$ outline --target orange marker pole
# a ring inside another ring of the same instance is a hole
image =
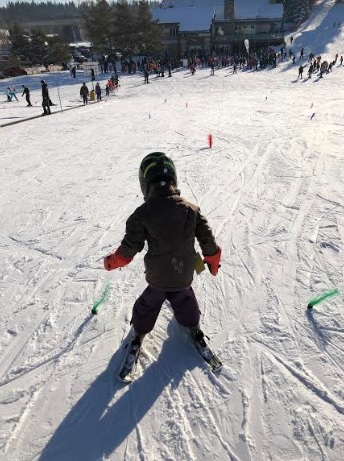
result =
[[[213,140],[212,136],[210,133],[208,136],[208,142],[210,150],[212,148]]]

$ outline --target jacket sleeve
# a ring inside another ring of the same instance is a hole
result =
[[[121,243],[121,253],[124,257],[129,258],[133,258],[137,253],[142,251],[146,238],[146,231],[140,218],[134,212],[129,218],[126,223],[126,233]]]
[[[206,218],[201,214],[198,208],[196,219],[196,230],[195,235],[200,245],[202,252],[204,256],[212,256],[218,251],[218,247],[215,240],[212,230]]]

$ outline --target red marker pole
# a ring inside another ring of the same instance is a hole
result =
[[[210,133],[208,136],[208,142],[210,150],[212,148],[213,140],[212,136]]]

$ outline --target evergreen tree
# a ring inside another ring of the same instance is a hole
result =
[[[33,31],[29,39],[29,48],[26,52],[25,58],[32,64],[35,65],[43,64],[45,61],[45,57],[47,53],[48,49],[48,43],[46,40],[45,34],[40,31]]]
[[[69,44],[62,39],[58,36],[57,36],[47,38],[48,46],[48,51],[44,58],[45,63],[50,64],[55,64],[59,63],[60,64],[68,62],[70,59],[70,53]]]
[[[312,0],[284,0],[284,12],[285,22],[296,24],[299,24],[305,20],[309,16],[313,2]]]
[[[9,30],[10,37],[9,38],[12,45],[10,55],[10,59],[15,60],[24,60],[30,47],[29,36],[25,33],[25,29],[20,25],[15,23]]]
[[[162,50],[161,33],[156,21],[153,21],[153,17],[151,12],[149,3],[145,0],[140,0],[138,6],[136,25],[136,47],[140,53],[145,54],[160,54]]]
[[[21,25],[14,24],[10,30],[10,41],[12,45],[10,57],[11,61],[22,62],[32,65],[52,64],[57,62],[61,62],[69,58],[70,53],[68,44],[64,43],[59,37],[55,37],[47,38],[45,34],[40,31],[33,31],[29,34]]]
[[[92,43],[94,49],[103,52],[109,52],[111,49],[111,38],[113,35],[113,8],[108,4],[106,0],[97,0],[94,2],[86,3],[82,5],[82,11],[84,22],[84,27],[87,37]]]
[[[119,0],[114,6],[114,32],[113,36],[114,44],[114,49],[120,52],[124,57],[129,56],[135,52],[136,42],[136,22],[133,7],[125,0]]]
[[[53,3],[50,1],[46,3],[36,3],[32,0],[31,3],[23,1],[17,1],[15,2],[10,2],[6,3],[6,6],[0,7],[0,12],[6,21],[13,22],[23,22],[28,20],[37,19],[61,18],[72,17],[80,17],[81,15],[80,9],[73,2],[65,3]]]

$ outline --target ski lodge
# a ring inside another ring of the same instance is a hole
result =
[[[284,43],[283,18],[283,0],[162,0],[160,7],[152,9],[153,18],[157,20],[162,30],[162,39],[166,52],[170,54],[183,54],[192,50],[203,50],[208,53],[213,52],[235,53],[244,50],[244,40],[249,38],[251,50],[267,46],[278,45]]]

